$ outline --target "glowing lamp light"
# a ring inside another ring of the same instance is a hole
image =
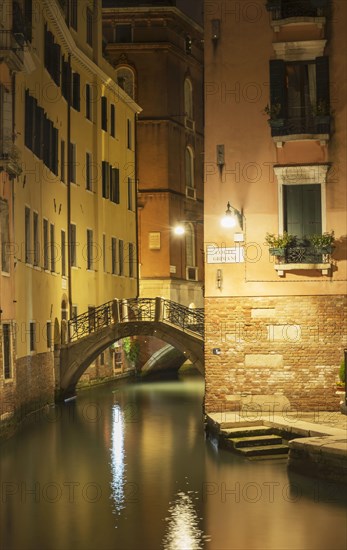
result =
[[[222,227],[227,228],[231,228],[235,227],[237,224],[237,222],[240,226],[242,230],[243,226],[243,217],[242,213],[238,211],[238,210],[231,206],[230,202],[228,201],[227,205],[227,209],[225,212],[225,214],[221,220],[221,223]]]
[[[182,225],[178,225],[174,228],[174,232],[175,234],[180,236],[185,234],[185,227]]]

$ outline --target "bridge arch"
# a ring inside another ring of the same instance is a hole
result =
[[[123,301],[115,300],[96,309],[95,326],[95,331],[88,334],[82,331],[82,336],[75,338],[78,327],[79,320],[84,323],[83,313],[80,320],[74,317],[73,321],[74,339],[60,348],[60,380],[57,398],[64,399],[74,394],[76,385],[79,379],[91,363],[114,342],[129,336],[154,336],[173,346],[180,351],[203,373],[204,369],[203,350],[203,337],[201,333],[201,309],[197,315],[192,321],[192,310],[183,306],[160,298]],[[98,310],[101,310],[100,318],[103,324],[99,326]]]

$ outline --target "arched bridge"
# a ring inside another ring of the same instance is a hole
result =
[[[91,311],[82,314],[68,321],[68,342],[60,347],[60,377],[59,398],[66,398],[74,394],[76,384],[83,373],[95,358],[116,341],[125,337],[140,335],[154,336],[163,340],[185,354],[187,358],[191,360],[203,374],[204,368],[203,351],[204,309],[191,309],[175,302],[161,298],[140,298],[136,299],[121,300],[115,299],[100,306]]]

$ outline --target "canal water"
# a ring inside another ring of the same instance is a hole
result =
[[[195,377],[176,381],[156,382],[117,383],[78,393],[77,400],[36,415],[17,435],[2,445],[1,462],[1,550],[157,550],[161,549],[266,550],[345,550],[347,543],[346,492],[336,485],[288,474],[285,461],[247,461],[226,451],[217,450],[214,442],[205,439],[202,410],[203,380]]]

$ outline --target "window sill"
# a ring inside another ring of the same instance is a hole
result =
[[[329,134],[290,134],[292,135],[274,136],[272,137],[273,141],[276,145],[277,148],[282,148],[285,143],[293,141],[319,141],[321,146],[326,146],[326,145],[330,138]]]
[[[297,271],[302,270],[316,270],[321,271],[321,275],[330,275],[330,270],[333,264],[329,263],[306,264],[302,263],[295,264],[293,263],[287,264],[275,264],[274,267],[275,270],[279,276],[285,276],[285,272]]]
[[[279,32],[281,27],[286,26],[298,26],[304,24],[311,23],[315,25],[320,29],[323,28],[326,23],[326,17],[300,16],[293,16],[295,17],[290,17],[276,20],[272,20],[270,24],[275,32]]]

